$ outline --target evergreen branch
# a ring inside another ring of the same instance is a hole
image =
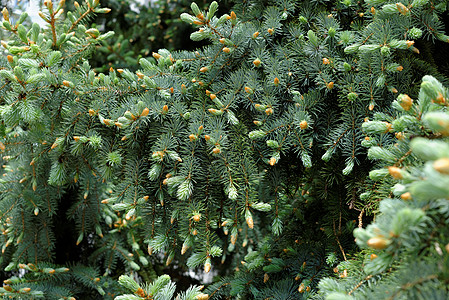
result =
[[[212,298],[215,293],[219,291],[223,288],[229,285],[231,285],[231,282],[226,282],[228,283],[225,283],[216,288],[215,291],[214,291],[210,294],[210,298]]]
[[[354,287],[348,294],[349,295],[350,295],[356,290],[360,287],[361,287],[363,283],[367,281],[373,277],[373,275],[369,275],[367,276]]]
[[[428,281],[439,278],[437,274],[432,274],[414,281],[401,285],[400,289],[398,289],[387,299],[390,300],[394,300],[397,295],[401,292],[414,287],[417,285],[419,285],[427,281]]]
[[[336,239],[338,245],[345,261],[347,261],[347,260],[344,249],[343,248],[339,240],[338,236],[336,232],[335,223],[335,221],[333,221],[333,227],[334,235]]]
[[[49,250],[50,249],[52,244],[49,235],[49,229],[48,225],[44,220],[43,226],[44,224],[45,231],[47,242],[47,247],[45,247],[45,250],[47,254],[49,260],[50,260],[52,256]]]
[[[52,33],[53,41],[52,45],[53,47],[56,46],[57,40],[55,24],[56,19],[55,18],[55,12],[54,12],[50,14],[50,26]]]
[[[331,147],[330,145],[331,148],[336,146],[343,137],[345,136],[346,132],[350,131],[349,130],[349,128],[348,128],[346,129],[345,129],[333,143]]]
[[[72,32],[74,29],[78,24],[80,22],[90,13],[93,12],[93,8],[88,4],[88,9],[82,14],[78,18],[70,27],[67,32],[68,33]]]
[[[412,154],[412,150],[411,149],[409,150],[400,158],[398,160],[394,165],[396,167],[397,167],[401,166],[402,162],[411,154]]]
[[[7,210],[0,216],[0,220],[4,219],[7,214],[12,211],[15,207],[19,200],[18,197],[17,199],[14,203],[14,204],[9,207],[8,210]]]

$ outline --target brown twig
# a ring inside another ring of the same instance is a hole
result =
[[[405,153],[394,165],[395,166],[400,166],[405,159],[412,153],[412,150],[411,149]]]
[[[224,287],[231,284],[232,283],[226,283],[224,284],[219,287],[212,293],[211,293],[209,297],[211,297],[218,291]]]
[[[363,225],[362,220],[364,212],[364,209],[362,209],[361,212],[358,217],[359,225],[358,223],[358,228],[362,228]]]
[[[347,261],[347,259],[343,248],[338,238],[338,236],[336,232],[335,224],[335,220],[333,223],[333,229],[336,240],[345,261]]]
[[[69,33],[76,27],[79,22],[83,19],[92,11],[93,11],[91,7],[89,7],[88,10],[85,11],[71,26],[67,32],[68,33]]]
[[[369,275],[366,277],[355,286],[348,294],[349,295],[350,295],[357,289],[366,281],[372,278],[373,276],[374,275]]]
[[[52,13],[50,16],[51,20],[50,21],[51,28],[53,40],[52,46],[56,46],[57,42],[57,38],[56,34],[55,23],[56,19],[55,18],[55,13]]]
[[[408,289],[416,285],[418,285],[426,281],[433,280],[431,279],[436,279],[439,277],[435,274],[433,274],[428,276],[409,283],[407,283],[401,286],[400,289],[398,289],[394,292],[392,296],[387,299],[392,300],[394,300],[397,295],[401,291]]]

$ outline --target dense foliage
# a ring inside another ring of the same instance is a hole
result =
[[[377,183],[377,189],[390,192],[388,197],[379,202],[379,214],[373,223],[364,228],[357,228],[354,232],[358,246],[368,249],[361,258],[363,265],[342,263],[340,267],[348,267],[348,278],[339,282],[329,278],[321,281],[320,286],[322,292],[329,293],[325,299],[444,299],[449,297],[447,286],[448,278],[447,268],[449,260],[448,219],[449,215],[447,179],[449,162],[448,133],[448,115],[446,111],[448,92],[434,77],[424,76],[418,96],[415,100],[402,93],[391,105],[396,111],[390,115],[379,113],[374,116],[374,120],[363,124],[363,129],[369,136],[364,143],[369,148],[368,157],[379,162],[368,176]],[[368,190],[359,196],[363,199],[379,193],[377,190]]]
[[[447,192],[447,91],[440,82],[447,85],[448,63],[443,59],[449,38],[444,32],[447,1],[418,1],[399,3],[375,0],[362,3],[323,1],[238,1],[228,14],[221,14],[215,1],[205,10],[192,3],[190,13],[181,13],[180,20],[196,29],[189,37],[207,45],[194,51],[161,49],[150,54],[146,43],[118,47],[122,40],[89,25],[94,16],[112,12],[97,1],[89,0],[63,15],[64,0],[56,4],[46,0],[41,15],[48,26],[23,25],[26,15],[14,20],[3,9],[3,27],[11,36],[1,43],[9,55],[0,58],[2,178],[0,182],[1,264],[8,274],[0,294],[5,297],[58,299],[74,297],[82,299],[170,299],[175,293],[175,285],[165,273],[175,278],[189,270],[220,275],[205,291],[195,286],[178,295],[180,299],[234,298],[317,299],[447,298]],[[98,50],[109,55],[106,60],[94,59]],[[104,73],[96,73],[92,65],[103,66]],[[126,60],[116,53],[127,50]],[[143,30],[135,22],[131,30]],[[423,272],[408,272],[417,267]]]
[[[190,25],[180,20],[179,16],[183,13],[190,11],[190,5],[192,1],[182,0],[171,1],[164,0],[150,1],[118,0],[101,1],[103,6],[112,8],[108,14],[93,15],[91,21],[104,31],[115,31],[114,36],[102,41],[98,46],[97,55],[92,56],[89,60],[90,64],[98,71],[107,71],[109,67],[118,68],[128,68],[134,71],[138,68],[138,59],[149,56],[152,52],[162,48],[173,49],[193,50],[203,44],[199,42],[193,43],[189,37],[193,29]],[[196,2],[200,8],[209,6],[210,1],[201,0]],[[226,12],[227,4],[223,1],[220,5],[220,11]],[[66,1],[69,9],[73,8],[72,1]]]

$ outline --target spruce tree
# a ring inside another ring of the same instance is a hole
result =
[[[96,0],[88,0],[63,18],[64,1],[57,3],[46,0],[42,18],[49,24],[44,28],[9,19],[9,12],[3,9],[3,28],[11,34],[10,40],[1,42],[9,55],[0,58],[2,171],[0,205],[2,266],[11,276],[0,290],[1,296],[21,298],[137,299],[170,298],[176,293],[174,283],[163,273],[175,270],[216,271],[224,277],[202,292],[194,285],[178,296],[182,299],[233,298],[275,299],[359,297],[378,295],[374,283],[385,289],[400,283],[401,288],[387,297],[414,295],[423,287],[439,296],[446,296],[444,270],[438,273],[439,260],[445,261],[445,186],[440,186],[440,193],[429,194],[430,185],[445,179],[444,154],[428,155],[411,139],[418,135],[443,141],[432,146],[444,153],[447,92],[435,78],[446,84],[447,66],[432,47],[448,41],[441,19],[448,1],[399,3],[387,1],[344,2],[239,1],[228,14],[217,14],[218,2],[212,2],[205,11],[192,2],[191,11],[179,17],[196,29],[189,38],[208,44],[195,51],[169,51],[163,48],[142,59],[133,71],[116,67],[96,74],[89,61],[99,45],[113,35],[88,25],[93,15],[110,12]],[[358,246],[379,249],[361,272],[365,251],[358,251],[351,235],[354,227]],[[403,270],[426,262],[427,272],[413,276]],[[382,200],[409,193],[411,199]],[[435,77],[425,77],[418,96],[419,81],[427,73]],[[376,222],[362,229],[374,213]],[[335,273],[343,280],[322,279]],[[395,180],[403,180],[402,185],[390,190]]]
[[[448,203],[447,167],[449,163],[447,102],[448,90],[432,76],[424,76],[417,99],[412,99],[408,94],[400,94],[391,106],[397,111],[392,115],[378,114],[374,119],[363,124],[364,131],[369,135],[364,143],[369,148],[367,157],[378,161],[375,169],[370,172],[369,177],[377,186],[376,190],[368,190],[361,195],[362,199],[383,197],[383,191],[388,191],[389,196],[379,202],[379,212],[375,220],[365,228],[358,228],[353,232],[357,243],[363,250],[358,260],[348,263],[340,263],[339,269],[346,268],[348,277],[339,281],[329,278],[323,279],[320,283],[321,293],[326,295],[325,299],[446,299],[449,295],[447,287],[448,276],[447,269],[449,254],[449,241],[447,237]]]

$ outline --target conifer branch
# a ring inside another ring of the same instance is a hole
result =
[[[348,294],[349,295],[350,295],[360,287],[364,284],[363,283],[369,280],[373,277],[373,275],[369,275],[367,276],[354,287]]]
[[[334,235],[340,250],[342,254],[345,261],[347,261],[346,255],[344,250],[339,240],[336,230],[335,225],[335,221],[333,221],[333,227]]]
[[[403,291],[407,290],[423,283],[427,281],[428,281],[439,278],[438,277],[438,275],[434,274],[432,274],[414,281],[401,285],[400,289],[396,289],[396,291],[387,299],[390,300],[394,300],[398,294],[402,292]]]
[[[89,5],[87,10],[81,15],[80,15],[76,21],[72,23],[72,24],[68,30],[67,33],[69,33],[73,31],[80,21],[81,22],[89,13],[93,12],[93,8]]]

